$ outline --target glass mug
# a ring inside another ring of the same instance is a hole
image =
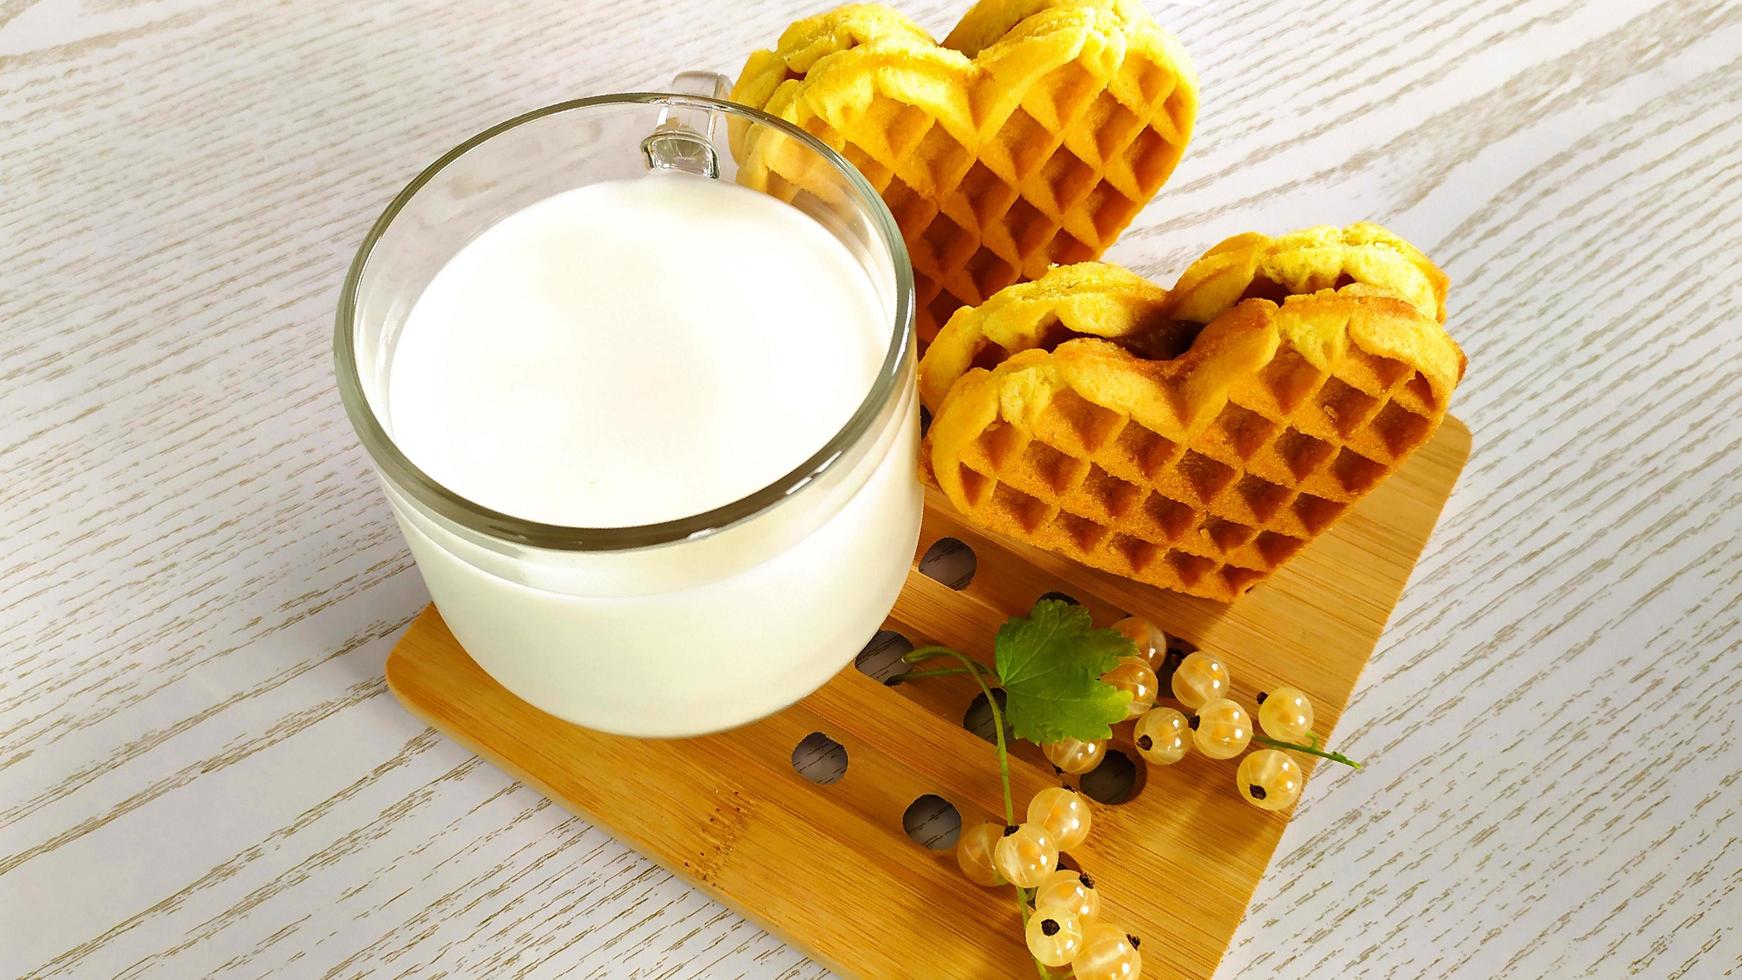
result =
[[[442,156],[395,198],[368,234],[346,277],[337,315],[334,356],[341,397],[438,609],[456,638],[481,667],[514,694],[552,715],[596,729],[634,736],[688,736],[732,727],[775,712],[817,689],[851,660],[880,627],[906,577],[917,541],[923,495],[915,473],[918,436],[911,269],[901,235],[880,196],[850,164],[811,136],[766,114],[704,95],[634,93],[582,99],[539,109],[489,129]],[[671,168],[751,186],[797,207],[834,235],[856,259],[888,317],[883,363],[853,416],[829,441],[775,482],[730,504],[683,518],[636,527],[572,527],[525,521],[464,498],[431,478],[395,446],[386,388],[396,340],[422,290],[459,249],[501,219],[563,190]],[[722,94],[724,78],[691,73],[679,77],[677,86]],[[731,151],[715,139],[730,134]]]

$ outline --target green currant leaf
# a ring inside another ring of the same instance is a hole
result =
[[[1124,656],[1135,654],[1134,643],[1117,631],[1093,628],[1089,613],[1083,607],[1057,600],[1038,601],[1027,617],[1014,617],[1001,627],[995,639],[995,667],[1007,698],[1005,713],[1014,736],[1042,744],[1068,738],[1091,740],[1110,737],[1112,724],[1124,718],[1130,695],[1100,680]]]

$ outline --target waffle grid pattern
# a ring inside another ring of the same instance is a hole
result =
[[[963,453],[958,464],[972,517],[989,527],[1018,529],[1030,542],[1115,574],[1208,598],[1230,600],[1263,579],[1318,535],[1432,435],[1443,412],[1425,378],[1406,364],[1351,348],[1327,375],[1285,343],[1256,376],[1236,386],[1211,423],[1191,438],[1168,438],[1067,388],[1057,393],[1030,436],[1004,420],[993,421]]]
[[[956,309],[981,303],[1006,285],[1042,275],[1052,264],[1069,264],[1099,257],[1166,180],[1183,151],[1196,109],[1188,68],[1165,62],[1134,42],[1110,75],[1099,74],[1085,57],[1018,79],[972,70],[962,79],[941,78],[932,63],[903,64],[899,54],[859,47],[853,53],[892,58],[872,74],[873,97],[837,128],[811,103],[828,104],[831,94],[815,86],[771,97],[766,107],[844,154],[883,196],[908,244],[916,280],[919,333],[928,342]],[[932,96],[952,82],[967,89],[967,119],[958,103]],[[782,173],[781,161],[772,154],[765,164],[771,176],[802,187],[803,174]]]

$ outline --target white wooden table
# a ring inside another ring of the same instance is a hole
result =
[[[382,659],[426,595],[341,410],[330,372],[331,316],[346,263],[370,221],[414,172],[461,138],[522,110],[582,94],[655,86],[686,66],[730,71],[811,4],[689,0],[463,4],[391,0],[0,0],[0,797],[0,975],[367,975],[814,976],[820,968],[409,718],[383,688]],[[1196,57],[1205,96],[1198,137],[1174,180],[1112,255],[1167,282],[1196,251],[1234,232],[1374,217],[1423,245],[1455,278],[1450,325],[1472,362],[1455,409],[1475,430],[1476,452],[1336,739],[1370,768],[1312,784],[1222,971],[1231,976],[1720,976],[1742,966],[1742,301],[1742,6],[1717,0],[1236,3],[1155,7]],[[908,11],[941,33],[960,6],[927,0]]]

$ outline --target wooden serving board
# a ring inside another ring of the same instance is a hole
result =
[[[431,606],[416,620],[387,659],[387,683],[410,711],[828,965],[849,975],[928,978],[1034,976],[1020,937],[1013,891],[975,887],[959,875],[951,849],[929,849],[903,829],[910,806],[929,793],[949,801],[965,825],[1003,818],[993,749],[963,723],[977,689],[966,677],[931,677],[891,687],[850,666],[815,694],[769,719],[726,733],[690,740],[641,740],[605,735],[560,721],[522,702],[493,681],[464,653]],[[1142,614],[1185,642],[1219,653],[1233,671],[1237,700],[1253,710],[1255,692],[1286,683],[1307,691],[1316,706],[1317,734],[1328,739],[1467,457],[1471,438],[1463,424],[1449,417],[1431,442],[1281,572],[1232,605],[1223,606],[1134,584],[966,527],[940,498],[929,499],[917,555],[948,537],[965,542],[977,558],[973,579],[957,591],[915,567],[886,625],[916,645],[943,642],[989,662],[991,638],[998,625],[1052,591],[1075,597],[1104,625],[1128,613]],[[1146,977],[1209,977],[1223,953],[1284,829],[1288,814],[1259,811],[1235,795],[1235,760],[1213,761],[1195,754],[1173,767],[1138,768],[1130,797],[1119,804],[1095,804],[1092,834],[1070,857],[1099,881],[1104,917],[1141,936]],[[840,779],[819,785],[794,770],[795,748],[815,732],[844,745],[847,767]],[[1058,778],[1033,746],[1021,745],[1012,764],[1017,807]],[[1129,724],[1116,729],[1116,745],[1131,757]],[[1360,780],[1361,774],[1333,766],[1326,781]]]

